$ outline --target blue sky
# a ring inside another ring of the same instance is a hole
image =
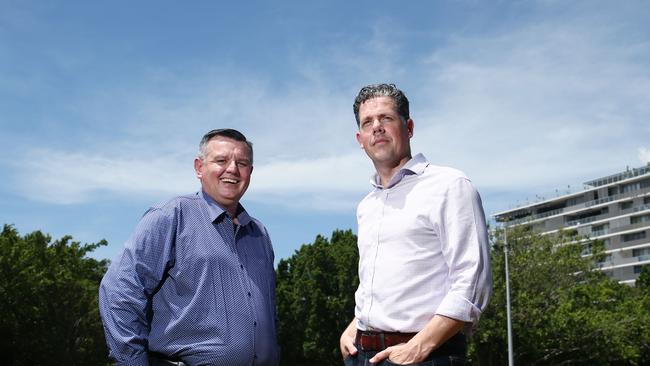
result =
[[[359,88],[372,82],[394,82],[408,94],[415,126],[412,150],[423,153],[435,164],[453,166],[467,173],[481,192],[487,214],[579,187],[585,181],[650,162],[650,4],[646,1],[361,1],[258,1],[224,2],[131,1],[91,2],[0,1],[0,186],[0,222],[15,225],[22,234],[39,229],[57,238],[67,234],[84,243],[106,238],[110,244],[92,254],[101,258],[113,258],[150,204],[200,188],[191,166],[201,134],[213,128],[232,127],[243,131],[255,144],[255,170],[243,203],[249,212],[264,222],[273,238],[277,258],[285,258],[320,234],[329,236],[334,229],[356,229],[355,206],[368,190],[372,165],[356,144],[352,102]]]

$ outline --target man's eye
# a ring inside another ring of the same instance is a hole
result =
[[[236,162],[237,166],[241,168],[245,168],[249,166],[250,165],[246,162]]]
[[[226,160],[222,159],[218,159],[214,161],[216,162],[214,163],[220,164],[218,165],[222,165],[226,163]]]

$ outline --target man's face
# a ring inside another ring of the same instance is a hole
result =
[[[394,100],[390,97],[382,97],[384,96],[370,99],[361,104],[359,108],[359,130],[356,135],[357,140],[375,165],[385,165],[391,167],[396,166],[403,159],[410,156],[410,149],[409,140],[413,132],[413,121],[410,119],[404,123],[397,112]]]
[[[239,201],[248,187],[253,168],[250,159],[250,153],[248,145],[244,142],[238,141],[228,138],[217,136],[209,141],[207,145],[207,151],[203,161],[196,157],[194,164],[196,173],[202,184],[203,190],[212,198],[226,209],[232,216],[235,212]]]

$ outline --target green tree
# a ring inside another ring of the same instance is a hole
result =
[[[636,286],[641,289],[645,290],[650,291],[650,265],[645,265],[642,269],[636,282]]]
[[[600,271],[594,270],[598,259],[602,257],[602,243],[591,242],[593,256],[582,256],[583,244],[571,232],[563,232],[553,235],[539,235],[524,228],[508,229],[509,262],[514,353],[515,363],[529,365],[577,365],[648,364],[650,310],[638,290],[611,280]],[[506,308],[505,300],[504,245],[500,238],[495,238],[492,250],[492,262],[494,290],[490,303],[483,315],[477,332],[473,335],[470,354],[476,365],[507,365]]]
[[[103,240],[94,244],[81,245],[68,236],[52,242],[51,237],[36,231],[21,237],[13,226],[5,225],[0,236],[0,315],[0,351],[5,365],[45,365],[56,364],[79,365],[107,365],[107,352],[98,311],[97,298],[98,285],[107,267],[107,261],[87,258],[86,254],[107,243]]]
[[[333,232],[330,240],[318,235],[313,243],[304,245],[291,257],[280,261],[277,270],[277,302],[279,317],[279,340],[282,351],[282,364],[294,366],[306,365],[327,366],[342,363],[339,347],[339,335],[354,317],[354,293],[358,285],[358,276],[357,272],[358,260],[357,239],[351,230],[343,231],[338,230]]]

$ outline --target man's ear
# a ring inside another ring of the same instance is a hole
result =
[[[360,145],[361,149],[363,149],[363,143],[361,142],[360,133],[358,130],[356,133],[356,139],[357,141]]]
[[[203,163],[197,156],[194,161],[194,167],[196,174],[197,178],[200,179],[202,178],[202,171],[201,171]]]
[[[413,137],[414,125],[414,124],[413,120],[409,118],[407,121],[406,125],[408,133],[409,138]]]

